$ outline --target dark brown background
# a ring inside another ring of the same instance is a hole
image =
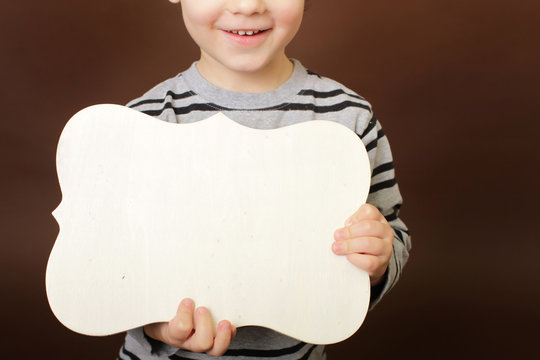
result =
[[[540,314],[538,205],[539,199],[538,104],[540,3],[536,1],[383,0],[373,1],[343,0],[314,0],[301,31],[289,49],[288,55],[301,59],[309,68],[346,84],[370,99],[392,143],[399,184],[406,201],[401,214],[412,230],[414,250],[400,283],[369,316],[357,334],[343,343],[329,347],[330,358],[409,358],[424,359],[523,358],[537,353]],[[2,317],[1,358],[36,359],[114,359],[122,337],[95,338],[78,335],[62,327],[49,311],[44,286],[45,264],[59,229],[50,213],[61,199],[55,171],[55,145],[65,122],[78,110],[93,103],[126,103],[160,81],[187,68],[199,53],[183,29],[178,9],[164,0],[24,1],[0,1],[1,70],[2,224],[1,278],[2,290]]]

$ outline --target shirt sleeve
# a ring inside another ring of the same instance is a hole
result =
[[[129,346],[134,341],[137,347],[142,347],[144,353],[154,355],[160,357],[166,356],[166,357],[174,355],[179,349],[170,345],[164,343],[149,337],[144,333],[143,326],[135,329],[128,331],[128,336],[130,339]],[[126,343],[128,342],[126,338]]]
[[[408,259],[411,246],[410,234],[406,226],[398,215],[403,202],[395,176],[393,160],[389,143],[378,120],[372,115],[367,125],[359,135],[367,149],[372,172],[370,189],[367,202],[378,208],[389,223],[394,232],[393,251],[383,282],[371,288],[370,309],[374,307],[381,299],[397,282]]]

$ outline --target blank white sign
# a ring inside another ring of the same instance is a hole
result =
[[[96,105],[80,111],[66,125],[58,143],[57,168],[63,199],[53,214],[59,223],[60,231],[48,262],[46,278],[47,295],[53,312],[64,325],[76,332],[91,335],[109,335],[157,321],[169,321],[175,314],[179,301],[188,296],[198,305],[208,307],[216,321],[228,319],[236,326],[254,325],[267,327],[309,343],[326,344],[341,341],[352,335],[363,322],[369,303],[369,276],[342,257],[332,254],[333,233],[367,198],[370,180],[370,168],[365,148],[357,135],[342,125],[328,121],[311,121],[272,130],[258,130],[239,125],[221,113],[193,124],[171,124],[119,105]]]

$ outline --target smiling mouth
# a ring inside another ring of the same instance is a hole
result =
[[[267,29],[263,30],[225,30],[226,32],[231,33],[236,35],[247,36],[251,36],[256,35],[267,31],[270,29]]]

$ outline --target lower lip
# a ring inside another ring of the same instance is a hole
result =
[[[235,43],[242,46],[255,46],[259,44],[264,41],[271,29],[249,36],[247,35],[240,35],[232,33],[227,31],[223,31],[226,37],[231,40]]]

